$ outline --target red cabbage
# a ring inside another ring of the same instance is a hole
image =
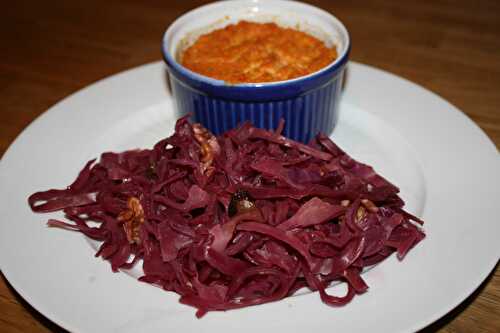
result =
[[[404,203],[398,195],[399,189],[375,172],[371,167],[354,160],[327,137],[320,134],[308,146],[281,136],[282,122],[276,132],[255,128],[247,123],[216,138],[197,124],[194,128],[185,117],[178,120],[174,134],[158,143],[151,149],[102,154],[99,161],[91,160],[84,167],[74,182],[65,189],[43,191],[32,194],[27,201],[34,212],[64,211],[67,221],[49,219],[48,226],[81,232],[91,238],[102,242],[96,255],[109,261],[113,270],[128,269],[141,261],[144,274],[139,280],[181,294],[180,302],[197,308],[198,318],[209,311],[227,310],[279,300],[304,287],[319,292],[322,301],[329,305],[345,305],[356,295],[367,291],[368,287],[360,275],[364,268],[380,262],[395,252],[400,260],[425,236],[419,225],[424,222],[403,210]],[[343,281],[349,286],[344,297],[328,296],[326,289],[333,281]],[[246,201],[235,203],[243,194]]]

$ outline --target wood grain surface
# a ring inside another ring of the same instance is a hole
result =
[[[55,0],[51,1],[12,1],[2,5],[0,20],[1,59],[0,64],[0,155],[2,155],[20,132],[34,119],[59,100],[99,79],[129,68],[161,59],[160,40],[165,29],[180,14],[207,1],[140,1],[134,0],[112,1],[73,1]],[[499,148],[500,140],[500,1],[417,1],[383,0],[373,1],[319,0],[310,2],[335,14],[345,23],[351,34],[353,60],[381,68],[411,80],[435,92],[458,107],[485,131]],[[500,332],[500,271],[498,267],[476,292],[453,311],[423,331],[429,332]],[[35,310],[14,291],[2,275],[0,279],[0,332],[57,332],[64,331]]]

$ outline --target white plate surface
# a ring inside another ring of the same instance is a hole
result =
[[[377,69],[351,62],[337,126],[333,135],[334,140],[354,157],[374,166],[376,170],[399,186],[409,211],[423,217],[427,236],[401,263],[393,256],[363,275],[371,289],[342,308],[332,308],[322,304],[317,294],[307,293],[278,302],[234,311],[210,313],[200,320],[195,318],[194,309],[177,303],[178,296],[130,278],[141,274],[139,268],[127,273],[112,273],[109,264],[93,257],[96,247],[80,234],[45,227],[46,219],[61,214],[35,214],[30,211],[26,199],[33,192],[50,188],[62,188],[72,182],[85,162],[104,151],[151,147],[156,141],[171,134],[176,117],[166,83],[164,67],[158,62],[133,69],[100,81],[61,101],[32,123],[13,143],[0,162],[0,268],[12,286],[35,308],[62,327],[76,332],[147,332],[151,331],[190,332],[270,332],[274,330],[293,332],[328,330],[347,332],[409,332],[425,327],[455,307],[476,289],[498,262],[500,251],[500,225],[497,211],[500,195],[500,161],[497,149],[482,131],[460,111],[438,96],[408,81]]]

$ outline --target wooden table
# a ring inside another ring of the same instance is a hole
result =
[[[89,0],[80,2],[59,0],[55,1],[12,1],[2,7],[0,26],[1,55],[0,68],[0,156],[13,140],[31,121],[59,100],[97,80],[126,69],[160,59],[160,40],[166,26],[182,13],[206,1],[138,1],[134,0],[108,1]],[[389,0],[367,1],[319,1],[310,1],[336,14],[349,28],[353,42],[352,59],[384,69],[409,79],[439,94],[462,110],[485,131],[498,147],[500,142],[500,3],[493,1],[411,1]],[[456,309],[425,330],[445,332],[500,332],[500,271],[498,267],[476,292]],[[56,332],[63,331],[30,306],[13,290],[2,275],[0,279],[0,332]]]

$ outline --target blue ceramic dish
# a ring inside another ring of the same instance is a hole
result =
[[[200,122],[217,135],[235,127],[242,122],[249,121],[258,127],[272,129],[277,127],[280,117],[285,119],[284,136],[306,143],[319,132],[329,135],[335,126],[344,72],[350,49],[349,35],[341,22],[329,13],[315,7],[295,1],[271,0],[235,0],[217,2],[194,9],[177,19],[167,30],[163,38],[162,51],[170,76],[171,87],[178,111],[182,114],[192,112],[196,121]],[[259,22],[273,21],[282,26],[293,27],[311,34],[321,39],[328,45],[335,45],[339,56],[335,61],[317,72],[291,80],[266,83],[231,84],[195,73],[183,67],[177,61],[179,54],[200,35],[244,19]]]

